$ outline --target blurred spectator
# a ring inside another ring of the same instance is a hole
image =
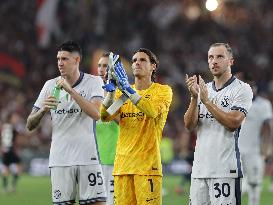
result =
[[[176,142],[179,138],[185,136],[180,134],[182,123],[175,123],[178,118],[182,118],[185,108],[186,102],[189,97],[184,86],[184,73],[207,73],[207,66],[206,59],[208,47],[212,42],[228,42],[234,49],[236,57],[235,68],[252,73],[262,94],[273,101],[273,72],[271,68],[273,56],[272,36],[273,24],[273,12],[271,0],[250,1],[240,0],[235,1],[227,0],[220,1],[219,8],[212,13],[204,9],[204,1],[180,0],[157,1],[153,0],[127,0],[109,1],[93,0],[71,1],[59,0],[54,3],[50,0],[38,1],[35,5],[32,1],[3,0],[0,6],[0,13],[6,17],[0,19],[1,28],[0,39],[0,53],[10,56],[23,65],[26,73],[24,77],[18,77],[14,72],[11,65],[4,65],[0,62],[0,91],[2,95],[0,103],[1,121],[9,113],[15,111],[24,120],[30,111],[39,91],[46,79],[57,76],[55,49],[56,45],[68,39],[72,39],[81,42],[85,54],[82,65],[84,71],[88,72],[93,60],[90,56],[101,48],[119,53],[126,58],[132,55],[132,51],[140,47],[146,47],[154,51],[159,58],[161,63],[158,72],[158,80],[162,83],[170,84],[174,91],[174,99],[167,122],[165,135]],[[30,156],[29,150],[37,155],[44,155],[49,152],[50,136],[50,125],[32,133],[26,133],[29,137],[25,144],[23,156]],[[48,39],[41,44],[41,32],[47,32]],[[175,155],[178,155],[179,149],[175,149]],[[42,14],[44,15],[41,22],[39,19]],[[16,86],[13,82],[20,82]]]

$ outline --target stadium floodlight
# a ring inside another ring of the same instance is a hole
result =
[[[210,11],[213,11],[217,9],[218,5],[218,1],[216,0],[207,0],[206,3],[206,9]]]

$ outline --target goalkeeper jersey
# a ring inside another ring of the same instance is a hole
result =
[[[119,128],[118,124],[114,121],[106,122],[102,122],[100,119],[96,124],[96,134],[98,146],[98,149],[101,163],[105,165],[113,165],[114,163],[116,148],[117,141],[119,133]]]
[[[129,174],[148,175],[162,175],[162,169],[160,151],[160,145],[162,136],[162,132],[164,127],[169,109],[172,99],[172,91],[170,87],[166,85],[162,85],[154,82],[147,90],[135,90],[142,97],[136,106],[129,100],[126,101],[116,114],[120,114],[120,131],[117,146],[113,175],[125,175]],[[104,107],[101,108],[101,116],[107,116],[106,111]],[[122,93],[117,91],[116,98],[120,97]],[[116,116],[114,115],[105,119],[110,120]],[[135,86],[133,86],[134,90]]]

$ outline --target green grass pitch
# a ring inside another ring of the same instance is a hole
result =
[[[5,193],[0,192],[0,204],[3,205],[48,205],[52,204],[51,202],[50,179],[49,177],[32,177],[27,175],[23,175],[20,179],[16,193]],[[163,205],[188,205],[189,184],[186,186],[185,193],[182,195],[175,194],[174,187],[179,184],[180,180],[179,176],[164,176],[163,184],[167,191],[167,195],[163,197]],[[273,204],[273,194],[267,191],[269,183],[269,178],[265,178],[263,186],[263,189],[261,197],[261,205],[269,205]],[[242,205],[247,205],[246,195],[244,196]]]

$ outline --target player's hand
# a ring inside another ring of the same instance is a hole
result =
[[[131,88],[127,75],[123,66],[121,62],[119,61],[118,60],[116,64],[115,62],[114,70],[115,70],[114,74],[117,80],[118,86],[121,91],[126,94],[133,94],[137,92],[135,90]]]
[[[196,98],[198,97],[199,90],[199,86],[197,82],[197,77],[196,75],[189,77],[188,77],[187,73],[185,79],[187,87],[190,93],[191,97]]]
[[[204,81],[200,75],[199,76],[199,81],[200,95],[200,99],[204,105],[205,104],[208,102],[209,102],[208,96],[208,92],[207,87]]]
[[[43,104],[43,109],[47,112],[51,109],[55,109],[59,103],[59,101],[57,101],[57,100],[54,96],[50,96],[46,99],[45,100]]]
[[[116,81],[112,79],[111,79],[103,86],[101,87],[107,92],[112,92],[116,90]]]
[[[102,88],[107,92],[112,92],[116,90],[117,83],[116,81],[116,77],[114,73],[114,66],[117,61],[120,61],[119,55],[116,55],[111,52],[109,56],[108,66],[107,67],[106,78],[107,82]]]
[[[65,90],[67,93],[71,93],[72,89],[73,89],[69,83],[63,78],[59,79],[56,83],[56,85],[60,87],[60,88]]]

